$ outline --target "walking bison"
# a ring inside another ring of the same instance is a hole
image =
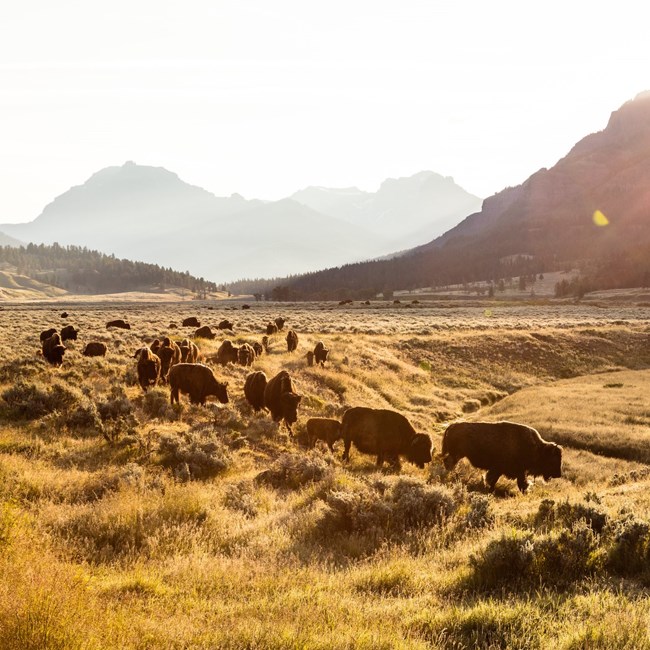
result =
[[[170,369],[168,379],[170,387],[170,401],[172,405],[179,402],[179,392],[188,393],[191,403],[204,405],[208,396],[215,396],[222,403],[228,403],[227,382],[219,382],[210,368],[201,364],[181,363],[175,365]]]
[[[161,361],[159,357],[151,351],[151,349],[145,346],[136,352],[137,360],[137,368],[138,382],[145,393],[149,387],[157,384],[160,377],[161,369]]]
[[[85,356],[92,357],[105,356],[107,351],[107,346],[102,342],[93,341],[88,343],[87,343],[82,353],[84,357]]]
[[[264,409],[264,395],[267,384],[267,377],[265,373],[261,371],[257,371],[249,374],[246,378],[244,388],[244,394],[246,399],[255,411],[259,411]]]
[[[528,486],[526,475],[541,476],[546,480],[561,477],[562,448],[557,444],[544,441],[536,429],[525,425],[507,421],[493,422],[460,422],[450,424],[444,433],[442,444],[442,456],[445,467],[450,471],[462,457],[466,457],[473,466],[487,470],[485,480],[489,489],[493,490],[498,479],[502,475],[516,480],[520,490],[523,494]]]
[[[273,421],[278,422],[284,421],[291,434],[291,425],[297,421],[297,409],[302,397],[295,392],[292,380],[289,374],[286,370],[282,370],[267,383],[264,393],[264,405],[270,411]]]
[[[298,336],[294,330],[289,330],[286,337],[287,345],[288,352],[290,353],[296,350],[298,346]]]
[[[341,429],[341,422],[335,419],[325,418],[311,418],[306,422],[307,437],[309,446],[313,448],[317,440],[321,440],[327,443],[330,451],[334,451],[333,446],[334,442],[338,441],[342,436]]]
[[[42,342],[42,351],[43,357],[51,364],[55,366],[60,366],[62,363],[63,356],[65,352],[66,348],[62,343],[60,335],[56,332]]]

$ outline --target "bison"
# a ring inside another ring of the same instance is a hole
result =
[[[244,394],[246,399],[256,412],[264,409],[264,395],[267,384],[267,377],[265,373],[261,371],[249,373],[246,378],[244,388]]]
[[[159,357],[151,351],[151,349],[145,346],[136,352],[138,360],[137,365],[137,369],[138,381],[142,389],[146,392],[149,386],[155,386],[160,378],[161,366],[161,361]]]
[[[308,366],[313,366],[314,362],[314,352],[312,351],[308,351],[305,356],[306,356]]]
[[[322,341],[318,341],[314,349],[314,359],[316,364],[319,364],[324,367],[325,360],[327,361],[329,354],[329,349],[325,348],[325,347]]]
[[[71,325],[67,325],[61,329],[61,341],[72,340],[77,340],[79,330],[77,330]]]
[[[286,321],[287,320],[282,317],[278,317],[274,319],[274,322],[276,326],[278,331],[282,330]]]
[[[53,334],[57,333],[57,329],[55,328],[51,328],[49,329],[41,332],[40,335],[40,339],[41,343],[52,336]]]
[[[277,325],[273,322],[269,322],[266,326],[266,335],[269,336],[276,334],[277,334],[278,330],[278,329]]]
[[[289,330],[286,337],[287,345],[288,352],[290,353],[296,350],[298,345],[298,337],[297,333],[293,330]]]
[[[306,426],[308,442],[309,446],[313,448],[317,440],[321,440],[327,443],[330,451],[334,452],[333,444],[342,437],[341,428],[341,424],[338,420],[327,418],[311,418],[307,420]]]
[[[264,350],[263,346],[262,344],[258,342],[253,342],[252,346],[257,357],[261,356]]]
[[[220,403],[228,403],[227,382],[219,382],[209,367],[201,364],[180,363],[173,366],[169,371],[170,398],[171,404],[179,403],[179,391],[188,394],[191,403],[204,405],[208,396],[216,396]]]
[[[197,328],[199,328],[201,325],[200,321],[194,316],[183,319],[182,326],[188,327],[189,326]]]
[[[238,364],[245,366],[251,366],[256,356],[255,351],[251,345],[247,343],[243,343],[243,344],[239,346],[238,353]]]
[[[113,327],[130,330],[131,328],[130,324],[122,319],[115,319],[117,320],[112,320],[107,323],[106,326],[107,329]]]
[[[233,330],[234,324],[230,321],[226,319],[225,319],[221,321],[220,321],[217,327],[218,329],[223,330]]]
[[[184,339],[179,346],[181,353],[181,357],[180,361],[183,363],[195,363],[198,361],[199,353],[198,347],[193,342],[188,339]]]
[[[353,442],[356,448],[363,453],[377,455],[376,465],[380,468],[385,460],[391,460],[398,468],[400,464],[399,455],[405,456],[407,460],[421,468],[432,459],[432,442],[427,434],[416,432],[406,417],[392,410],[363,407],[352,407],[344,413],[341,425],[341,431],[345,446],[342,460],[349,460],[350,447]]]
[[[557,444],[544,441],[536,429],[525,425],[507,421],[493,422],[459,422],[450,424],[443,434],[442,455],[446,469],[451,470],[461,458],[466,457],[474,467],[487,470],[485,480],[490,492],[494,489],[496,483],[501,475],[517,480],[517,484],[521,492],[525,492],[528,486],[526,475],[541,476],[546,480],[561,477],[562,448]]]
[[[270,411],[273,421],[277,422],[284,421],[291,434],[291,425],[297,421],[297,409],[302,397],[295,392],[292,380],[289,374],[286,370],[282,370],[270,380],[268,382],[264,391],[264,405]]]
[[[42,353],[45,359],[52,365],[59,366],[62,364],[62,359],[65,352],[66,348],[62,343],[60,335],[56,332],[42,342]]]
[[[65,311],[60,314],[60,316],[61,318],[66,319],[70,316],[69,315],[67,311]]]
[[[107,346],[102,342],[93,341],[86,344],[82,354],[89,357],[105,356],[107,351]]]
[[[151,344],[149,347],[154,354],[157,354],[161,346],[161,342],[157,337]]]
[[[194,336],[196,338],[203,338],[212,340],[217,336],[212,331],[210,327],[206,325],[199,328],[195,331]]]
[[[262,337],[261,343],[263,347],[264,351],[264,352],[268,354],[269,347],[269,339],[267,335],[266,335]]]
[[[179,345],[166,336],[163,340],[161,345],[156,354],[160,358],[161,362],[160,376],[163,383],[167,380],[167,376],[171,367],[181,362],[181,351]]]
[[[229,339],[225,339],[221,344],[217,351],[215,359],[216,363],[226,366],[229,363],[238,364],[239,354],[239,348],[232,343]]]

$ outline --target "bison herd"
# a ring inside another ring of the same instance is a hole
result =
[[[528,489],[527,476],[541,476],[546,480],[561,476],[562,448],[556,444],[544,441],[536,430],[523,424],[503,422],[456,422],[449,425],[443,434],[440,458],[447,470],[452,470],[460,459],[465,458],[475,467],[486,470],[485,481],[491,492],[500,476],[516,480],[521,493]],[[433,445],[429,434],[416,432],[406,417],[392,410],[353,406],[344,412],[341,421],[329,418],[309,418],[306,423],[306,441],[311,448],[321,439],[332,452],[335,441],[344,440],[343,460],[348,461],[352,444],[359,452],[375,456],[378,468],[386,461],[399,469],[401,457],[421,468],[433,460]],[[199,349],[194,342],[186,338],[178,344],[168,336],[138,349],[135,354],[138,383],[144,392],[160,383],[170,385],[170,404],[179,403],[180,393],[187,394],[192,404],[204,405],[208,397],[215,397],[222,405],[229,402],[227,383],[219,381],[210,367],[199,362]],[[282,370],[269,380],[263,371],[251,371],[246,377],[243,389],[245,399],[255,412],[268,410],[274,422],[284,423],[292,436],[291,426],[298,420],[298,407],[302,399],[288,371]],[[209,360],[224,366],[229,363],[250,367],[255,359],[269,348],[269,337],[283,329],[286,319],[279,317],[265,326],[261,343],[243,343],[238,346],[226,338]],[[60,366],[66,349],[64,340],[77,340],[78,330],[68,324],[58,332],[55,327],[41,332],[42,355],[51,365]],[[325,365],[330,353],[321,340],[306,355],[308,365]],[[208,326],[201,326],[197,318],[183,319],[183,326],[197,327],[194,337],[214,339],[216,335]],[[82,351],[84,356],[106,356],[107,344],[90,340]],[[298,346],[298,334],[290,329],[286,337],[288,353],[294,352]],[[109,321],[106,326],[130,330],[130,325],[122,319]],[[217,329],[233,329],[233,323],[223,320]]]

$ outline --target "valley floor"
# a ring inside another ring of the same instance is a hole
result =
[[[0,314],[0,618],[2,648],[16,648],[650,648],[650,400],[650,306],[639,302],[586,304],[406,303],[398,304],[279,304],[199,303],[4,304]],[[539,479],[521,496],[514,481],[501,478],[493,495],[484,488],[481,474],[464,461],[448,473],[437,456],[423,471],[405,462],[401,470],[375,467],[374,458],[352,449],[350,464],[341,463],[341,446],[304,448],[305,421],[311,416],[340,418],[347,408],[360,405],[397,410],[431,436],[437,453],[445,427],[452,421],[509,419],[534,426],[545,439],[563,444],[563,477],[546,483]],[[209,359],[226,337],[237,343],[260,341],[270,320],[281,315],[288,322],[252,367],[270,376],[288,369],[302,398],[293,438],[266,414],[255,414],[243,398],[243,381],[252,368],[213,366],[217,378],[228,381],[229,404],[169,406],[169,389],[160,386],[144,394],[137,383],[133,352],[156,337],[186,338],[195,331],[180,324],[191,315],[215,329],[224,317],[234,322],[234,331],[220,331],[214,340],[196,339],[204,359]],[[39,332],[69,323],[80,329],[78,341],[68,341],[62,368],[48,367],[40,354]],[[332,352],[324,368],[307,366],[305,355],[321,339]],[[80,353],[91,339],[108,345],[106,358],[87,358]],[[299,350],[288,354],[285,339],[288,328],[298,333]],[[106,322],[119,317],[131,322],[131,330],[106,329]]]

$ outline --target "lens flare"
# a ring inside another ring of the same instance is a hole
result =
[[[600,210],[596,210],[593,215],[593,221],[595,225],[602,227],[606,226],[610,223],[608,219]]]

